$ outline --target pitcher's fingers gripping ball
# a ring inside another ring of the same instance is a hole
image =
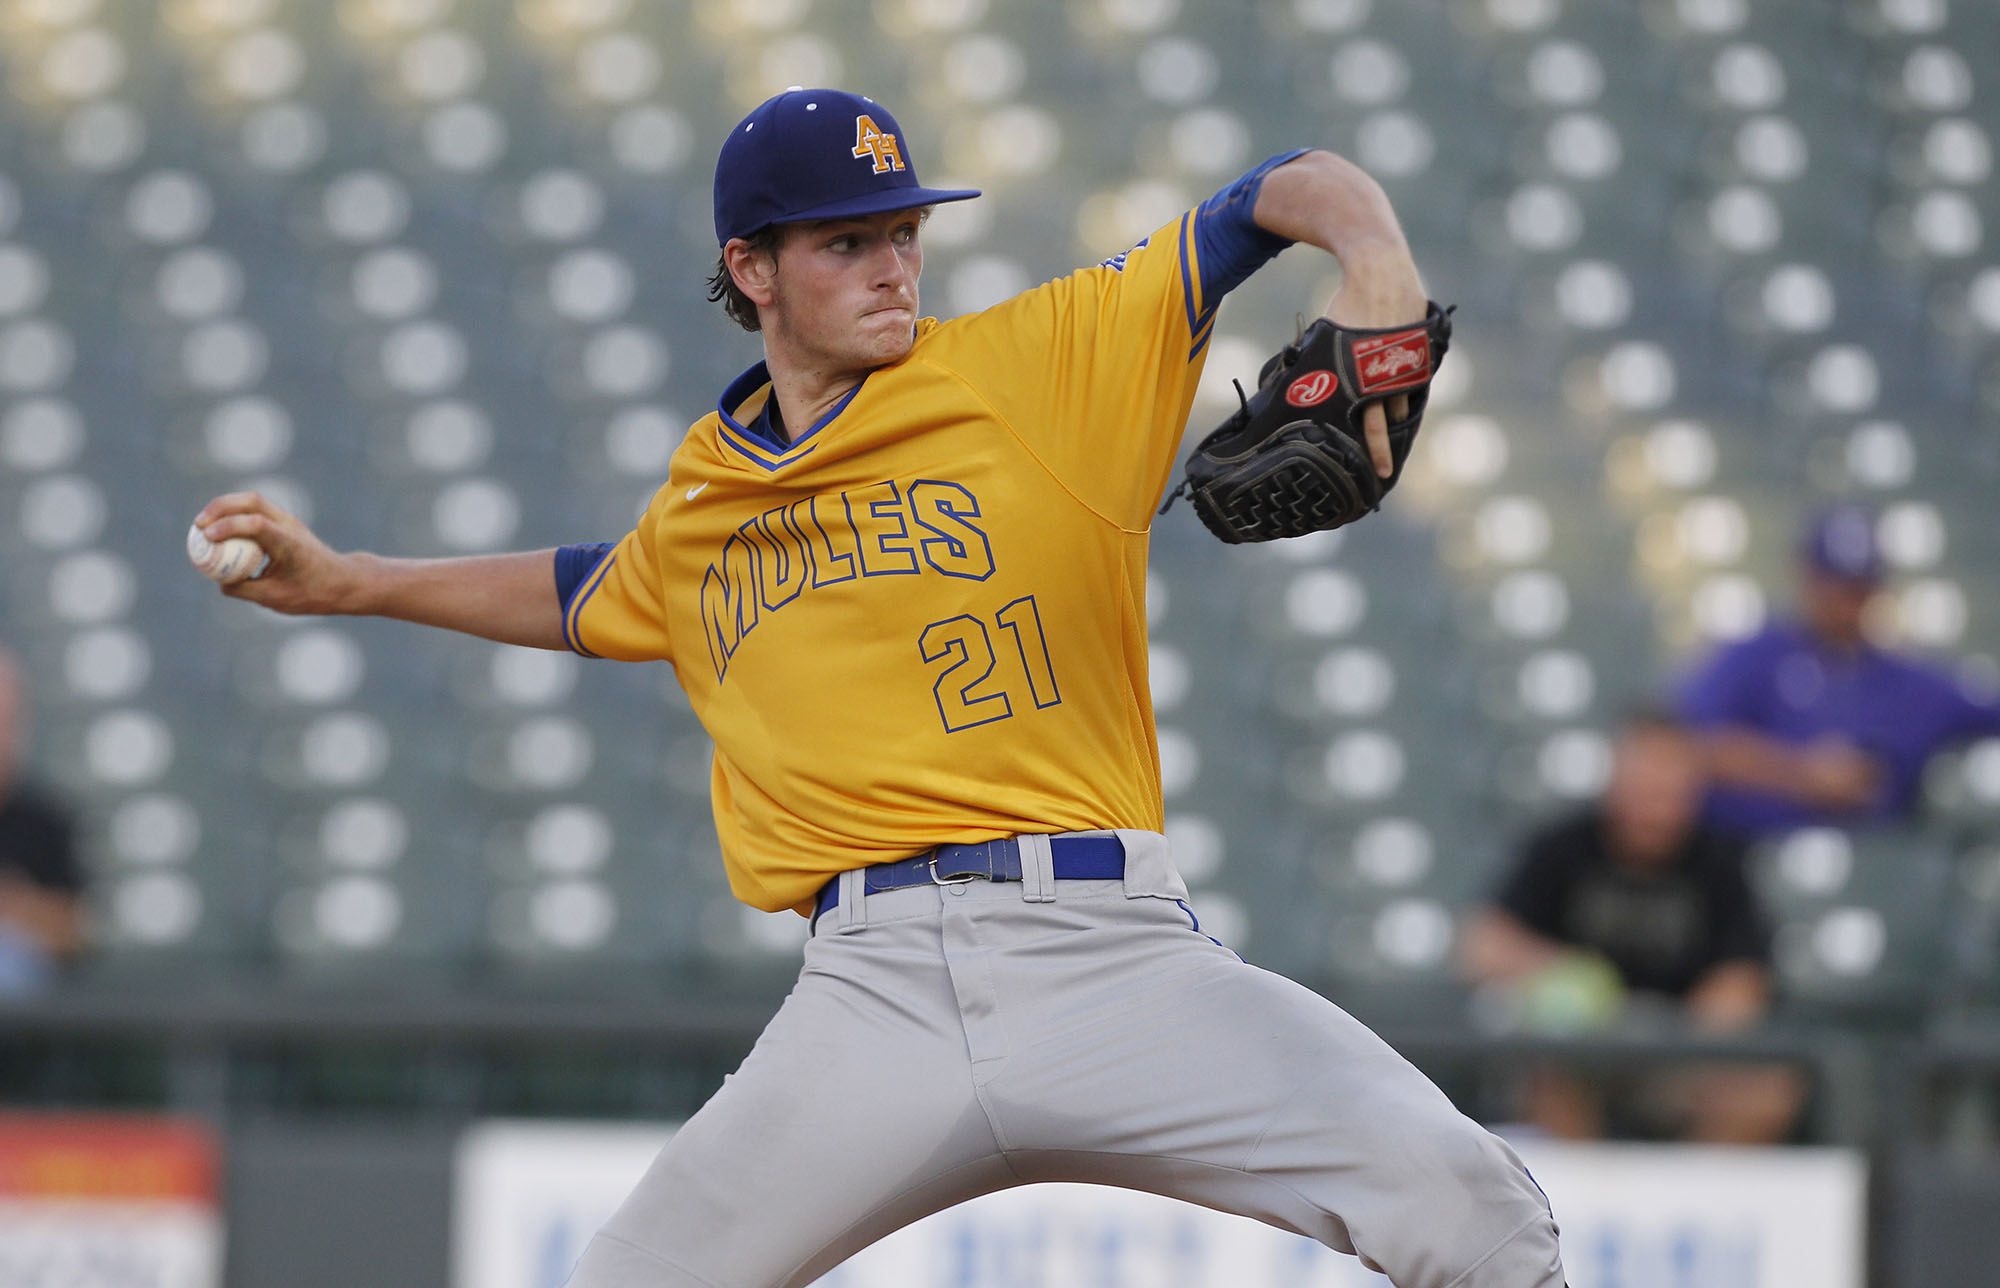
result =
[[[344,612],[351,608],[345,596],[352,588],[352,570],[345,559],[325,546],[301,521],[252,490],[221,495],[211,500],[195,517],[196,530],[189,537],[189,556],[207,575],[218,579],[223,593],[288,614]],[[226,554],[233,548],[251,556],[247,567],[234,563]],[[205,556],[200,553],[204,539],[222,552]]]
[[[206,578],[227,585],[260,576],[269,564],[269,557],[260,545],[247,537],[231,537],[212,543],[197,525],[190,525],[186,540],[186,549],[189,560]]]
[[[1422,324],[1376,329],[1348,328],[1321,318],[1264,365],[1257,393],[1194,449],[1181,484],[1170,494],[1161,512],[1182,494],[1190,495],[1200,520],[1221,540],[1231,543],[1267,541],[1343,526],[1373,511],[1399,478],[1426,406],[1430,383],[1447,349],[1451,333],[1451,311],[1432,302]],[[1382,406],[1391,468],[1385,477],[1379,473],[1364,426],[1372,407]]]

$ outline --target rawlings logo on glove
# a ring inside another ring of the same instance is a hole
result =
[[[1401,389],[1427,383],[1431,377],[1434,365],[1427,330],[1420,328],[1398,334],[1354,342],[1353,347],[1359,369],[1362,394],[1370,394]]]
[[[1332,395],[1338,387],[1337,377],[1331,371],[1320,370],[1298,377],[1287,388],[1286,401],[1295,407],[1306,407],[1316,405]]]
[[[1431,303],[1423,326],[1370,329],[1344,328],[1322,317],[1263,366],[1256,395],[1243,398],[1243,406],[1199,444],[1187,462],[1185,476],[1160,509],[1163,514],[1181,494],[1189,495],[1203,524],[1226,543],[1265,541],[1340,527],[1373,511],[1399,478],[1427,402],[1429,386],[1449,344],[1452,310]],[[1406,413],[1386,425],[1394,468],[1387,480],[1377,475],[1366,445],[1362,412],[1398,396],[1408,399]]]

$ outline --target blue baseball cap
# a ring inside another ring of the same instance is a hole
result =
[[[926,188],[919,185],[905,136],[890,112],[870,99],[838,90],[794,88],[761,103],[732,130],[719,153],[714,180],[714,219],[719,246],[772,224],[865,215],[977,197],[979,190]]]
[[[1871,512],[1859,506],[1843,505],[1823,511],[1810,523],[1802,545],[1802,555],[1809,567],[1823,575],[1856,583],[1874,583],[1882,577],[1883,565]]]

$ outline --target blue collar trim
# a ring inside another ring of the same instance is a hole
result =
[[[784,466],[795,462],[810,454],[818,446],[809,447],[802,451],[774,459],[745,446],[725,429],[720,436],[720,442],[751,463],[768,472],[774,472]]]
[[[838,400],[834,406],[805,432],[788,443],[780,443],[769,431],[768,400],[758,416],[747,425],[737,420],[730,410],[742,405],[750,396],[771,383],[767,365],[760,361],[737,378],[725,389],[717,408],[724,443],[769,471],[803,457],[818,445],[809,441],[842,413],[861,389],[866,378]]]

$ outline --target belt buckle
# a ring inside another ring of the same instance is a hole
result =
[[[931,852],[926,864],[930,870],[930,884],[937,886],[965,886],[977,880],[996,880],[992,874],[994,859],[991,852],[995,842],[986,841],[978,843],[978,849],[986,858],[986,872],[961,872],[955,876],[938,876],[938,854],[947,846],[940,846]]]
[[[926,862],[931,882],[939,886],[950,886],[970,883],[981,879],[979,874],[975,872],[965,873],[950,877],[941,877],[938,872],[936,855],[934,851],[932,855]]]

